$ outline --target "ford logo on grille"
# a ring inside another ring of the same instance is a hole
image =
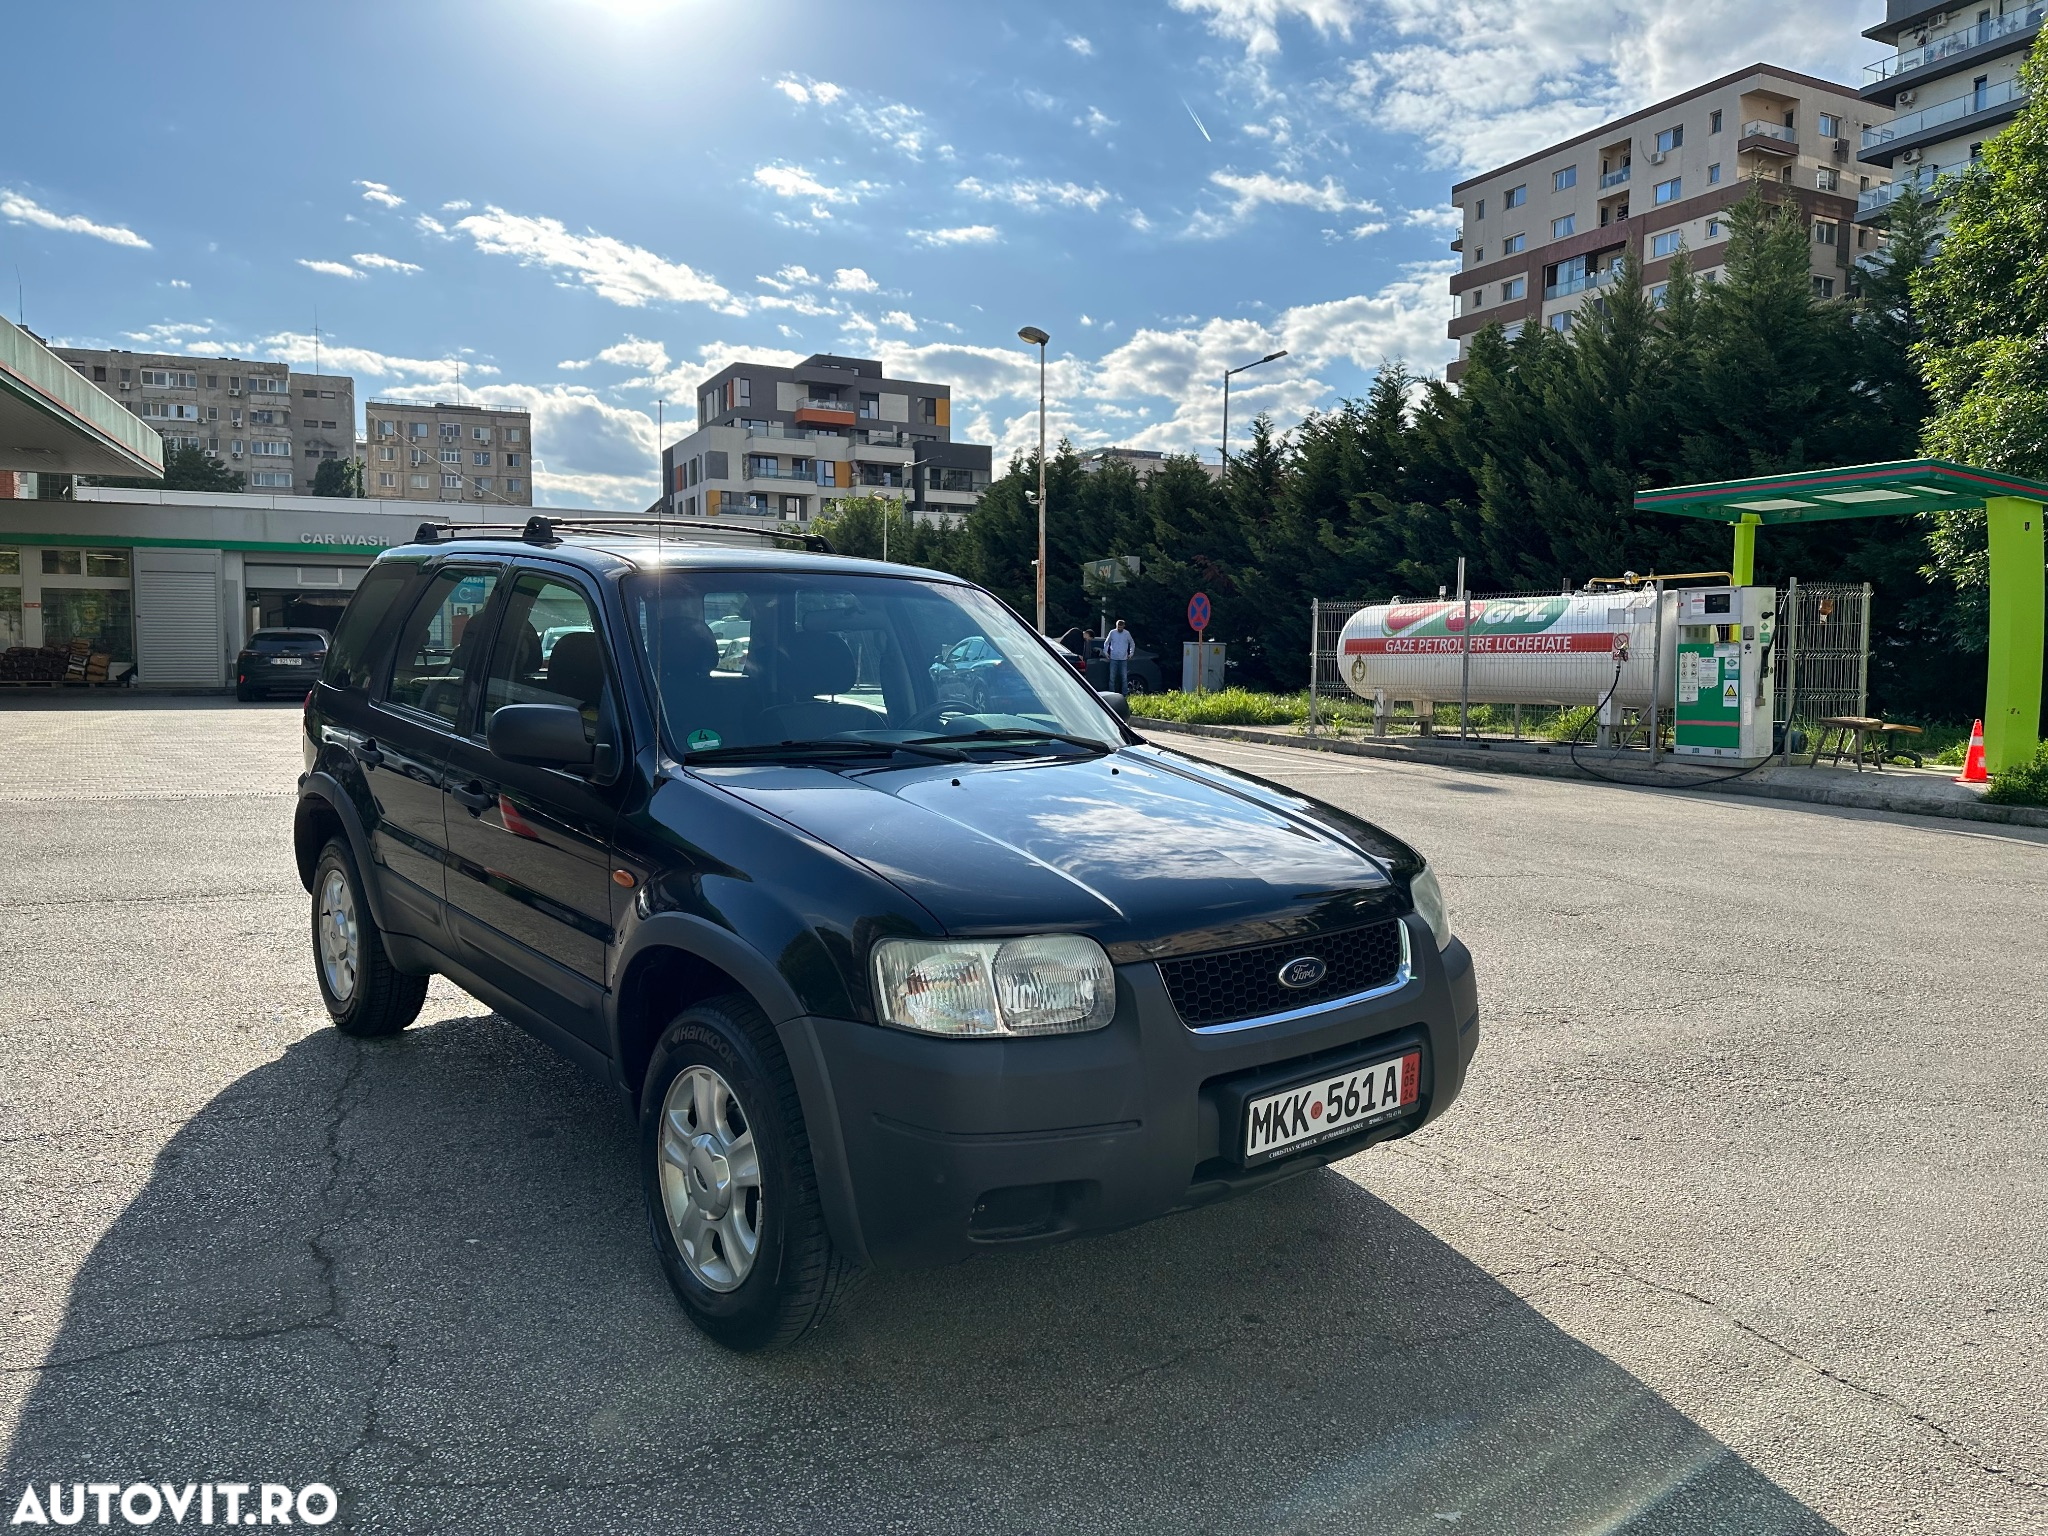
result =
[[[1290,960],[1278,972],[1277,979],[1283,987],[1299,990],[1313,986],[1325,977],[1328,967],[1319,957],[1305,956]]]

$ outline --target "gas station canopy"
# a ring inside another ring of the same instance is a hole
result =
[[[82,377],[32,335],[0,317],[0,470],[157,478],[163,476],[163,437],[115,398]]]
[[[1981,510],[1989,497],[2013,497],[2038,503],[2048,501],[2048,484],[1934,459],[1918,459],[1641,491],[1634,500],[1635,509],[1733,523],[1752,520],[1766,526],[1826,520],[1941,511]]]

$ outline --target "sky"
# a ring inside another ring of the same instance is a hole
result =
[[[657,494],[658,444],[685,435],[700,379],[742,356],[789,362],[821,351],[881,359],[890,374],[951,384],[955,437],[996,444],[998,465],[1036,440],[1038,366],[1018,327],[1049,331],[1049,432],[1083,447],[1113,444],[1217,456],[1223,370],[1284,347],[1290,355],[1233,381],[1232,432],[1263,410],[1282,428],[1363,392],[1385,359],[1438,375],[1448,357],[1453,182],[1758,60],[1853,83],[1882,49],[1859,35],[1883,15],[1880,0],[1509,0],[1040,0],[1027,4],[832,0],[295,0],[216,0],[181,20],[114,0],[8,1],[10,132],[0,139],[0,281],[28,326],[56,343],[312,363],[355,375],[358,397],[505,404],[531,410],[540,504],[639,509]]]

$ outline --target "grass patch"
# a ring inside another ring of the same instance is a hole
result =
[[[1283,695],[1236,688],[1198,695],[1170,692],[1132,696],[1133,715],[1190,724],[1306,727],[1309,712],[1307,690]],[[1523,709],[1519,734],[1528,739],[1564,741],[1589,721],[1592,711],[1588,706],[1561,709],[1530,706]],[[1324,697],[1317,702],[1318,727],[1337,735],[1371,733],[1373,722],[1371,702],[1356,697]],[[1509,736],[1516,730],[1513,706],[1473,705],[1469,725],[1474,734]],[[1392,710],[1388,728],[1393,735],[1414,735],[1418,727],[1411,708],[1403,703]],[[1455,704],[1437,707],[1433,728],[1440,737],[1455,737],[1458,732],[1458,712]]]
[[[1221,691],[1196,694],[1169,692],[1142,695],[1131,700],[1133,714],[1191,724],[1272,726],[1291,724],[1306,717],[1306,693],[1294,696],[1259,693],[1235,687]]]
[[[1992,775],[1992,783],[1984,796],[1985,800],[1999,804],[2048,807],[2048,743],[2042,743],[2031,760],[2016,768]]]

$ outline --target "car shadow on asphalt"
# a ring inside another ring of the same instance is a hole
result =
[[[369,1531],[1185,1531],[1823,1533],[1833,1528],[1613,1361],[1571,1337],[1450,1246],[1334,1170],[1124,1233],[917,1274],[875,1276],[812,1338],[776,1356],[734,1357],[701,1339],[674,1306],[648,1245],[629,1120],[616,1098],[495,1017],[427,1023],[390,1042],[358,1044],[323,1029],[228,1087],[183,1127],[75,1277],[58,1337],[38,1368],[0,1482],[9,1509],[24,1483],[151,1480],[327,1481],[344,1494],[344,1528]]]

